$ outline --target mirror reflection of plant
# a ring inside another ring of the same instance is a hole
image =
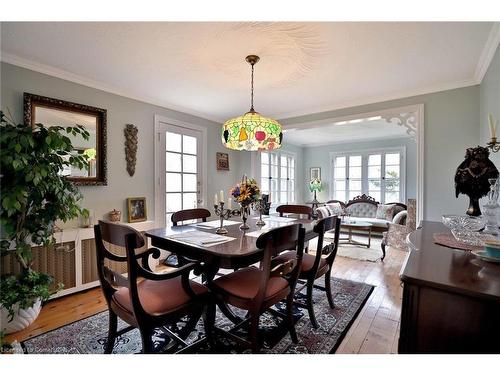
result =
[[[21,266],[21,274],[2,277],[0,283],[1,289],[0,304],[13,315],[13,304],[18,303],[21,308],[30,307],[35,297],[45,300],[50,296],[49,287],[53,280],[50,276],[37,273],[31,268],[34,260],[32,246],[51,246],[55,244],[54,231],[54,224],[56,220],[68,221],[82,215],[88,215],[88,211],[79,207],[82,196],[78,189],[60,173],[65,167],[71,166],[86,170],[88,164],[87,155],[73,154],[74,149],[68,135],[81,135],[86,141],[89,137],[88,131],[82,126],[67,127],[55,126],[47,127],[38,123],[34,127],[24,124],[16,124],[0,111],[0,138],[1,180],[2,192],[0,210],[0,225],[2,229],[0,241],[1,256],[12,254]]]

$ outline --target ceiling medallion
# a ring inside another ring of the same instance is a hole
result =
[[[281,126],[276,120],[262,116],[254,110],[253,102],[254,94],[254,65],[261,59],[255,55],[248,55],[245,60],[251,65],[252,72],[251,75],[251,107],[249,111],[243,115],[226,121],[222,127],[222,142],[226,148],[235,150],[258,151],[273,150],[281,147],[283,136]]]

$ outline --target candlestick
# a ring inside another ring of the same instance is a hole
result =
[[[489,126],[490,130],[491,138],[496,138],[496,131],[497,121],[495,121],[491,113],[489,113],[488,118],[489,122]]]
[[[225,219],[227,220],[232,216],[241,214],[238,210],[224,209],[224,202],[222,201],[217,204],[214,204],[214,212],[220,219],[220,227],[216,229],[215,233],[218,234],[226,234],[228,233],[227,229],[223,227],[223,220]]]
[[[256,225],[259,226],[264,226],[266,225],[265,221],[262,220],[262,214],[266,207],[266,202],[261,198],[256,201],[257,202],[252,203],[252,207],[254,210],[259,212],[259,218],[256,222]]]
[[[224,202],[224,194],[223,190],[220,191],[220,195],[219,199],[220,197],[220,202]]]

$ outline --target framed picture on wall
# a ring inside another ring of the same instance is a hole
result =
[[[226,153],[218,153],[220,152],[216,153],[216,158],[217,170],[220,170],[229,171],[229,165],[228,154]]]
[[[146,197],[133,197],[131,198],[127,198],[128,216],[128,222],[130,223],[134,222],[147,221],[147,216]]]
[[[311,167],[310,170],[310,180],[316,179],[321,180],[321,168],[319,167]]]

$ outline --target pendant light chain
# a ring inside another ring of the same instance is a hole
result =
[[[251,107],[249,111],[240,116],[227,120],[222,126],[222,130],[221,139],[224,146],[229,149],[236,150],[256,151],[271,150],[275,150],[281,148],[283,138],[282,127],[276,120],[269,118],[263,116],[254,110],[254,78],[255,70],[254,65],[261,59],[256,55],[248,55],[245,59],[251,66]]]
[[[251,70],[252,68],[251,77],[251,107],[250,111],[253,112],[254,112],[254,64],[251,64]]]

